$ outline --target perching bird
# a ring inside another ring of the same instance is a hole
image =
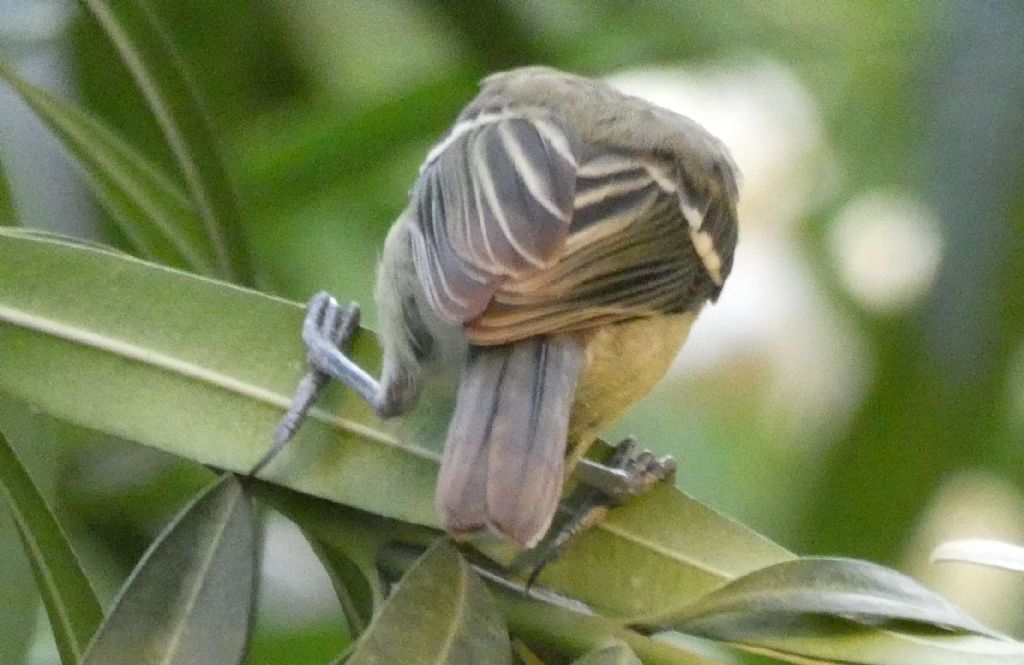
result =
[[[426,157],[406,208],[388,234],[378,270],[376,292],[384,364],[379,384],[338,350],[347,333],[336,334],[339,318],[351,313],[323,294],[312,300],[304,334],[315,371],[275,435],[275,451],[289,438],[328,374],[357,391],[383,418],[405,412],[415,404],[425,367],[434,362],[459,364],[461,379],[444,449],[435,502],[444,527],[455,536],[490,529],[513,545],[533,547],[549,528],[562,493],[563,480],[601,429],[649,391],[668,369],[705,302],[716,299],[730,271],[737,237],[737,173],[726,147],[693,120],[614,90],[604,83],[542,67],[528,67],[486,77],[480,92]]]

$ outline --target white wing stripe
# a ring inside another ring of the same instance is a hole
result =
[[[652,180],[648,174],[644,173],[624,182],[612,182],[577,192],[574,205],[577,210],[601,201],[612,196],[622,196],[640,190],[651,184]]]
[[[431,149],[420,169],[420,174],[449,147],[464,135],[473,130],[485,125],[517,117],[516,113],[507,110],[497,113],[483,113],[470,119],[457,122],[447,136]]]
[[[509,226],[504,210],[498,197],[494,180],[481,149],[483,141],[477,141],[474,152],[475,161],[474,170],[476,174],[476,183],[480,188],[496,221],[510,244],[524,259],[532,265],[539,268],[544,266],[545,262],[536,256],[517,241]]]
[[[521,177],[528,191],[540,205],[558,219],[566,219],[566,211],[560,210],[556,204],[547,196],[546,187],[541,175],[534,169],[533,165],[527,157],[518,141],[511,134],[507,125],[502,125],[498,128],[504,148],[510,156],[515,166],[517,174]]]
[[[538,131],[556,151],[557,153],[574,167],[578,166],[569,141],[561,131],[542,118],[535,118],[531,121]]]

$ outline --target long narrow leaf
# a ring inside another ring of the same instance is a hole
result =
[[[426,552],[405,574],[396,593],[390,598],[347,660],[347,665],[373,665],[385,663],[401,663],[405,665],[475,665],[480,664],[511,665],[511,648],[504,620],[482,582],[467,563],[449,543],[442,541]]]
[[[765,622],[754,620],[748,623],[732,622],[719,626],[717,630],[706,624],[700,635],[756,653],[767,654],[784,661],[804,665],[808,663],[833,663],[844,665],[1024,665],[1024,646],[1016,642],[980,636],[944,633],[932,630],[916,630],[909,627],[894,630],[869,627],[837,618],[807,615],[788,617],[788,621],[777,620]]]
[[[3,164],[0,160],[0,226],[13,226],[15,223],[15,213],[13,201],[7,179],[3,169]]]
[[[250,500],[234,476],[227,474],[186,507],[155,541],[126,582],[111,611],[90,645],[84,661],[86,665],[230,665],[240,663],[248,642],[256,581],[254,521]]]
[[[254,272],[244,238],[236,193],[229,179],[213,133],[194,86],[187,76],[183,65],[149,6],[136,0],[80,0],[99,23],[127,66],[148,103],[177,162],[193,200],[205,225],[206,233],[215,250],[219,276],[244,284],[253,283]]]
[[[62,143],[81,169],[97,198],[142,256],[172,266],[185,268],[204,274],[215,274],[216,259],[214,249],[206,237],[196,209],[174,183],[94,116],[24,81],[7,65],[0,61],[0,79],[6,80]]]
[[[905,575],[871,562],[838,558],[802,558],[773,565],[746,575],[706,595],[687,609],[673,615],[647,618],[644,622],[650,624],[666,624],[683,629],[698,627],[705,622],[719,622],[724,617],[733,618],[766,615],[788,621],[787,617],[812,614],[844,618],[870,627],[901,623],[915,623],[930,627],[993,637],[994,633],[958,607]]]
[[[768,653],[793,662],[819,661],[879,665],[952,665],[956,663],[1018,665],[1024,662],[1024,645],[984,627],[961,609],[907,577],[878,565],[847,559],[809,558],[778,564],[742,577],[703,597],[689,609],[674,616],[655,619],[687,633]]]
[[[246,472],[270,445],[270,435],[305,367],[305,353],[299,335],[303,313],[298,305],[115,254],[57,240],[26,237],[0,232],[0,388],[68,421],[150,445],[219,468]],[[681,607],[729,580],[793,555],[669,486],[662,486],[611,514],[607,521],[580,536],[541,578],[541,584],[621,617],[648,615]],[[437,527],[432,497],[447,416],[445,403],[426,396],[413,415],[384,423],[355,395],[333,385],[298,435],[266,471],[264,478],[294,489],[405,522]],[[354,341],[352,357],[372,370],[380,359],[371,335],[362,332]]]
[[[86,646],[103,619],[102,609],[63,531],[26,470],[4,437],[0,432],[0,484],[5,490],[18,532],[27,554],[43,599],[63,665],[76,665],[81,662]]]

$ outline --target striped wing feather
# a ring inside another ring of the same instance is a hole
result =
[[[448,320],[464,324],[469,342],[479,345],[505,344],[537,335],[564,333],[655,314],[685,311],[717,295],[723,275],[731,265],[731,244],[736,241],[730,205],[711,200],[701,209],[692,205],[685,184],[667,163],[607,151],[583,144],[551,118],[492,113],[487,123],[476,118],[462,119],[429,158],[414,194],[417,218],[413,244],[417,269],[431,305]]]
[[[433,151],[412,193],[416,212],[412,233],[413,257],[429,303],[443,317],[454,324],[468,321],[483,312],[500,284],[553,265],[568,235],[572,212],[576,178],[575,137],[539,111],[531,116],[504,115],[464,120],[457,124],[439,147]]]

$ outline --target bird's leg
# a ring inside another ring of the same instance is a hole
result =
[[[255,475],[267,465],[294,435],[305,418],[308,411],[330,379],[336,379],[359,394],[371,407],[380,412],[383,399],[378,382],[344,354],[342,350],[358,327],[359,319],[359,306],[353,302],[343,306],[327,293],[321,292],[313,297],[308,304],[302,331],[302,337],[307,348],[308,372],[300,381],[292,399],[291,405],[274,432],[272,446],[250,471],[250,475]]]
[[[656,458],[649,450],[634,455],[635,441],[630,437],[620,442],[607,462],[603,464],[585,458],[581,460],[576,469],[576,477],[580,484],[576,492],[582,495],[570,518],[550,534],[541,545],[524,556],[524,560],[512,562],[513,570],[532,568],[526,587],[531,587],[545,567],[557,558],[574,537],[603,519],[610,508],[624,504],[629,498],[647,491],[659,482],[674,479],[676,463],[673,457]]]

